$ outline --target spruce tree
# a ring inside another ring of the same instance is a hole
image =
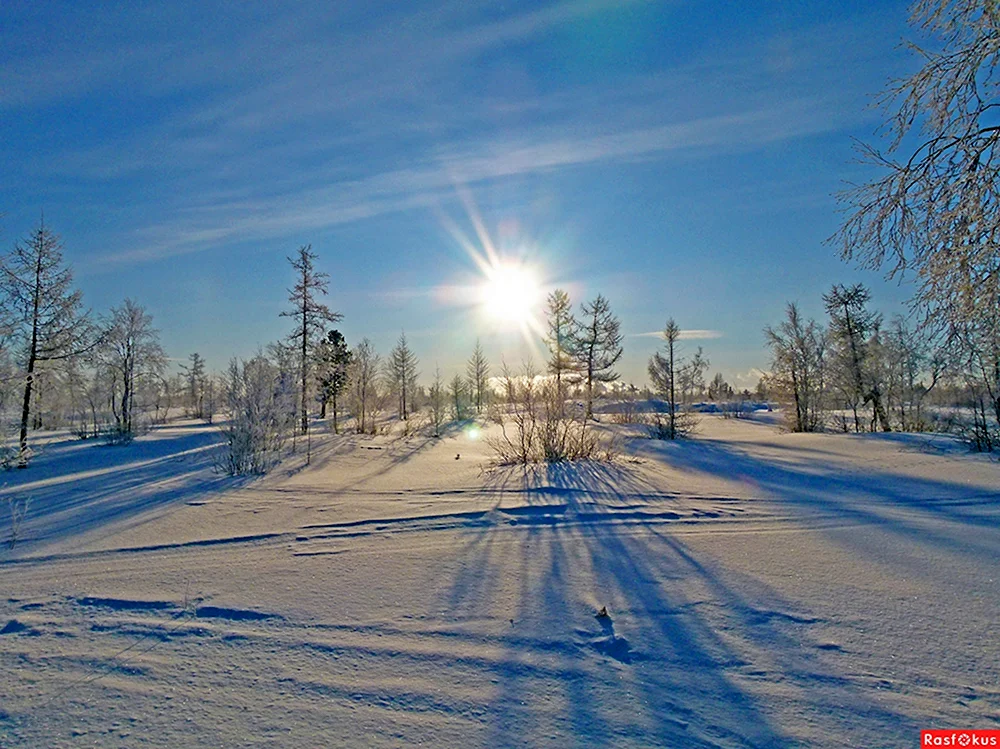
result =
[[[316,354],[321,403],[321,418],[326,418],[328,402],[332,405],[334,433],[339,433],[338,418],[339,397],[346,387],[348,380],[348,369],[352,356],[344,337],[338,330],[330,330],[325,338],[318,343]]]

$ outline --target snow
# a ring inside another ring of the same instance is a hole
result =
[[[673,443],[628,438],[622,462],[487,470],[488,446],[460,431],[444,438],[323,434],[314,440],[311,466],[298,455],[264,480],[235,481],[212,471],[218,431],[192,422],[163,427],[123,448],[54,438],[29,470],[7,473],[2,494],[31,497],[22,542],[0,554],[0,746],[693,746],[917,746],[920,728],[1000,727],[1000,589],[1000,465],[941,436],[785,434],[772,424],[703,415],[695,439]]]

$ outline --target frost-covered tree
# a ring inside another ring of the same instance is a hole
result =
[[[861,284],[850,286],[835,284],[823,298],[825,308],[830,318],[829,334],[831,349],[827,357],[829,368],[829,381],[843,396],[846,403],[852,410],[855,432],[861,431],[858,409],[860,405],[871,403],[873,416],[884,431],[891,431],[884,405],[878,338],[881,316],[867,308],[870,292]]]
[[[72,272],[63,262],[61,240],[42,223],[25,241],[17,243],[12,251],[0,261],[0,291],[3,297],[3,306],[9,314],[10,336],[24,376],[21,406],[18,467],[27,467],[29,454],[27,438],[33,404],[32,391],[40,370],[49,363],[74,358],[92,348],[96,339],[95,328],[82,307],[82,293],[72,287]]]
[[[286,388],[280,368],[262,353],[247,361],[232,360],[225,378],[225,398],[230,417],[225,424],[226,451],[222,460],[223,469],[231,475],[266,474],[280,462],[294,422],[294,410],[289,406],[294,400],[292,391]]]
[[[572,313],[572,304],[567,293],[561,289],[556,289],[547,297],[546,316],[547,335],[545,341],[550,354],[547,366],[548,372],[555,377],[558,397],[564,398],[566,390],[577,370],[574,355],[577,330],[577,323]]]
[[[281,312],[280,316],[293,318],[296,326],[287,339],[298,353],[300,426],[302,433],[308,432],[308,396],[314,345],[317,337],[323,334],[327,324],[338,322],[342,316],[317,300],[328,293],[329,275],[315,269],[316,254],[312,251],[311,244],[300,247],[296,255],[287,259],[296,273],[296,284],[289,292],[288,301],[293,305],[291,309]]]
[[[218,409],[219,388],[216,375],[210,373],[205,376],[203,395],[202,412],[202,418],[207,424],[212,424],[216,413]]]
[[[486,391],[490,370],[490,365],[484,353],[479,340],[477,339],[474,351],[466,366],[466,373],[470,397],[476,409],[477,413],[481,413],[486,399]]]
[[[794,408],[791,420],[791,430],[798,432],[810,432],[822,429],[824,422],[825,361],[827,344],[825,332],[812,320],[805,322],[796,304],[790,302],[786,308],[786,319],[776,329],[768,326],[764,331],[772,356],[769,384],[791,398]]]
[[[677,379],[681,395],[681,402],[686,405],[692,402],[694,398],[700,396],[705,387],[705,375],[711,363],[704,355],[702,347],[698,347],[694,354],[680,365],[677,372]]]
[[[317,377],[319,382],[321,409],[321,418],[326,418],[328,405],[332,405],[333,425],[335,433],[339,433],[338,419],[339,413],[339,400],[347,385],[348,379],[348,370],[351,360],[351,352],[343,335],[337,330],[329,330],[326,337],[319,342],[316,352]]]
[[[364,338],[353,350],[348,372],[349,389],[352,409],[358,434],[374,433],[376,429],[376,418],[384,399],[381,382],[381,358],[368,338]]]
[[[678,392],[677,373],[679,362],[677,346],[680,336],[680,328],[672,318],[666,322],[663,334],[664,342],[664,353],[654,352],[648,364],[648,372],[654,388],[667,402],[667,417],[665,427],[657,430],[657,435],[671,440],[676,439],[680,432],[678,428]]]
[[[456,374],[450,382],[448,391],[451,403],[453,420],[461,420],[465,418],[465,409],[467,398],[466,384],[461,376]]]
[[[99,366],[109,379],[107,385],[114,423],[112,438],[116,441],[130,441],[136,434],[139,427],[139,417],[149,402],[152,389],[157,387],[166,366],[166,357],[159,341],[159,332],[153,327],[152,318],[142,306],[127,298],[122,305],[113,309],[97,352]]]
[[[409,347],[404,331],[400,336],[387,361],[387,375],[398,398],[398,412],[400,420],[407,420],[412,406],[412,395],[416,385],[418,359]]]
[[[721,401],[725,401],[733,396],[733,389],[725,380],[721,372],[717,372],[708,385],[707,394],[709,399],[716,402]]]
[[[1000,438],[1000,129],[995,115],[1000,104],[1000,80],[996,70],[1000,55],[1000,5],[992,0],[917,0],[911,21],[927,37],[922,46],[911,44],[923,64],[913,75],[894,81],[882,97],[888,136],[884,149],[868,144],[859,145],[863,158],[874,167],[875,177],[842,195],[848,218],[835,238],[845,259],[856,259],[869,268],[889,268],[889,276],[912,276],[918,289],[913,300],[926,325],[948,339],[955,356],[969,363],[969,373],[984,398],[983,411],[993,421],[993,429]]]
[[[581,319],[576,330],[573,352],[577,369],[582,375],[585,386],[586,402],[585,417],[593,418],[594,383],[607,384],[617,380],[620,376],[614,369],[615,364],[620,360],[623,350],[621,343],[623,338],[618,318],[612,313],[608,300],[599,294],[592,302],[582,304]]]
[[[186,396],[190,414],[195,418],[203,418],[205,381],[205,361],[198,352],[189,355],[189,364],[181,365],[182,373],[185,382]]]
[[[428,392],[431,419],[431,423],[433,430],[433,435],[438,438],[441,434],[441,428],[445,422],[446,416],[447,393],[445,391],[445,386],[441,379],[440,371],[437,367],[435,370],[435,377]]]

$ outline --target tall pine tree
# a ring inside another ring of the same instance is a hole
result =
[[[292,309],[279,313],[283,317],[292,317],[295,322],[295,330],[287,337],[298,353],[299,364],[300,406],[301,432],[308,433],[308,395],[313,347],[316,336],[322,334],[326,324],[338,322],[343,317],[318,301],[318,297],[328,295],[329,275],[316,270],[314,265],[317,258],[310,245],[301,246],[296,256],[287,258],[296,273],[297,279],[295,286],[289,290],[289,299]]]

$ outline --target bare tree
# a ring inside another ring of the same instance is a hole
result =
[[[621,357],[623,352],[619,320],[612,312],[608,300],[599,294],[593,301],[582,305],[582,319],[577,329],[573,348],[578,369],[582,373],[586,389],[586,401],[585,418],[593,418],[594,383],[606,384],[616,381],[619,377],[614,367]]]
[[[20,426],[18,468],[27,467],[29,458],[27,436],[32,410],[32,391],[39,369],[47,363],[73,358],[93,347],[96,337],[89,315],[82,310],[82,293],[72,288],[72,272],[63,264],[61,240],[45,226],[43,221],[24,243],[18,243],[0,263],[0,285],[4,298],[4,306],[11,314],[12,336],[24,352],[24,382]]]
[[[205,367],[205,360],[196,352],[189,355],[190,364],[181,366],[186,386],[186,393],[191,416],[195,418],[203,418],[204,413]]]
[[[494,410],[491,417],[500,427],[500,434],[487,436],[486,443],[494,452],[493,464],[501,465],[539,463],[554,463],[577,460],[592,460],[613,461],[617,453],[617,447],[613,440],[606,440],[587,428],[588,420],[581,414],[577,419],[565,416],[557,383],[553,380],[539,377],[530,362],[524,364],[520,374],[514,374],[504,362],[502,370],[503,408]]]
[[[672,440],[677,438],[679,432],[678,427],[677,375],[678,361],[676,349],[680,334],[680,330],[675,321],[671,318],[666,323],[663,335],[665,342],[665,350],[662,355],[658,352],[654,353],[648,364],[648,372],[654,387],[660,395],[666,397],[668,411],[666,428],[656,435]]]
[[[219,388],[217,384],[217,379],[214,374],[208,373],[205,378],[202,417],[207,424],[212,424],[218,408],[218,394]]]
[[[115,421],[114,433],[110,437],[115,441],[129,441],[135,436],[138,427],[137,418],[143,407],[142,397],[151,387],[156,387],[166,364],[166,356],[159,342],[159,334],[152,324],[152,318],[143,307],[130,299],[126,299],[122,305],[112,310],[110,320],[97,353],[99,362],[110,376],[110,400]]]
[[[441,428],[445,421],[445,409],[447,398],[444,385],[441,379],[440,371],[437,367],[435,370],[435,377],[429,391],[429,401],[431,418],[431,422],[433,429],[433,435],[438,438],[441,434]]]
[[[466,371],[470,396],[475,406],[477,413],[481,413],[484,403],[487,384],[490,370],[490,366],[483,351],[479,340],[477,339],[474,351],[466,366]]]
[[[824,419],[823,395],[825,388],[825,375],[826,337],[822,329],[813,321],[804,322],[796,304],[788,303],[786,310],[786,319],[776,330],[768,326],[764,331],[772,353],[772,358],[770,383],[792,398],[794,409],[794,418],[791,424],[792,431],[803,432],[817,431],[823,427]]]
[[[326,325],[340,320],[342,316],[318,301],[318,297],[328,294],[329,275],[316,270],[314,264],[317,257],[310,245],[303,245],[295,256],[287,258],[297,275],[296,285],[289,291],[288,301],[292,304],[292,309],[280,313],[281,317],[293,317],[297,326],[287,338],[297,349],[299,361],[300,406],[301,433],[308,433],[308,396],[313,348],[317,335],[322,335]]]
[[[705,357],[702,347],[698,347],[694,354],[690,358],[679,365],[677,372],[677,379],[681,395],[681,401],[685,406],[691,403],[694,397],[701,395],[705,388],[705,382],[704,377],[710,365],[710,361]]]
[[[401,333],[396,345],[392,350],[387,365],[387,373],[398,398],[398,411],[400,420],[407,420],[412,406],[412,400],[407,396],[412,396],[416,383],[418,359],[409,347],[404,333]]]
[[[572,313],[572,305],[568,295],[563,289],[556,289],[548,296],[546,312],[547,332],[546,342],[550,355],[547,367],[549,373],[555,376],[558,397],[564,399],[566,390],[572,375],[576,373],[576,365],[574,357],[577,323]]]
[[[365,338],[353,349],[348,377],[352,407],[358,433],[374,433],[376,429],[375,421],[383,399],[380,380],[381,368],[381,359],[370,340]]]
[[[944,347],[953,363],[952,369],[957,378],[964,383],[972,413],[972,425],[962,425],[961,431],[973,448],[980,451],[992,451],[1000,449],[1000,370],[1000,352],[997,348],[992,332],[984,329],[984,324],[969,324],[953,327]]]

